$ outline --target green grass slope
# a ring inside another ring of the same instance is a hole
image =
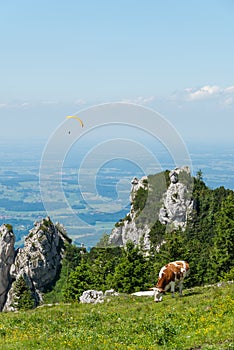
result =
[[[76,303],[68,305],[64,304],[46,306],[29,311],[13,313],[0,313],[0,349],[44,349],[79,349],[86,350],[104,349],[108,350],[121,349],[135,350],[166,349],[190,350],[201,349],[234,349],[233,331],[234,327],[233,321],[234,297],[234,284],[226,284],[221,286],[203,287],[184,290],[184,296],[180,299],[177,294],[174,299],[167,293],[162,303],[155,303],[152,297],[138,297],[129,295],[107,298],[103,304],[80,304]]]

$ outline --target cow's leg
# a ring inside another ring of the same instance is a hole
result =
[[[182,296],[183,282],[182,280],[179,284],[179,295]]]
[[[171,282],[171,290],[172,296],[174,299],[175,286],[175,282]]]

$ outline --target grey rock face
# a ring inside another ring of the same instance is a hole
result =
[[[15,253],[14,246],[15,241],[15,237],[12,231],[12,227],[9,225],[2,225],[0,228],[0,311],[1,311],[4,305],[6,298],[7,293],[11,282],[10,271],[11,266],[14,260]]]
[[[63,251],[64,242],[69,240],[65,236],[63,227],[60,224],[54,225],[48,217],[39,222],[35,223],[34,228],[30,230],[28,235],[25,239],[25,244],[23,248],[18,249],[15,259],[10,268],[10,275],[13,282],[9,291],[6,302],[4,307],[4,311],[14,310],[17,309],[17,303],[15,303],[16,295],[16,282],[21,276],[29,288],[34,301],[35,306],[39,304],[42,299],[42,294],[57,278],[60,269]]]
[[[158,210],[153,215],[152,221],[157,219],[169,229],[185,228],[189,214],[191,213],[193,207],[192,194],[192,179],[190,175],[190,171],[188,167],[181,167],[173,170],[169,173],[170,183],[168,187],[163,188],[161,199],[156,199],[159,201]],[[141,179],[134,178],[132,181],[132,187],[130,197],[131,207],[130,211],[124,220],[120,220],[112,231],[109,240],[110,245],[125,246],[129,240],[140,246],[147,252],[150,248],[150,226],[148,222],[139,225],[137,221],[139,210],[135,211],[133,203],[139,190],[141,189],[150,191],[147,193],[151,196],[148,206],[151,203],[155,202],[152,189],[149,184],[148,178],[145,176]]]
[[[111,233],[110,238],[109,240],[110,244],[120,246],[125,246],[128,241],[132,241],[135,245],[141,245],[143,249],[148,250],[150,246],[149,237],[150,228],[146,225],[142,228],[138,228],[134,220],[130,222],[126,220],[121,223],[121,226],[117,227],[114,228]]]
[[[175,169],[169,173],[170,180],[170,184],[166,192],[163,197],[163,205],[159,212],[159,221],[164,224],[168,225],[168,227],[178,229],[179,227],[185,229],[188,217],[192,211],[193,207],[192,194],[192,186],[191,182],[190,171],[188,167],[182,167]],[[182,177],[182,179],[179,178]]]
[[[147,177],[145,176],[140,179],[135,177],[132,181],[132,186],[130,196],[131,207],[126,219],[119,222],[116,226],[112,231],[109,239],[109,243],[113,245],[121,246],[125,246],[129,240],[133,242],[137,245],[141,245],[143,249],[149,249],[149,236],[150,228],[146,225],[140,228],[137,226],[135,221],[138,211],[135,211],[133,203],[138,191],[142,188],[142,189],[147,190],[148,187],[147,182]]]

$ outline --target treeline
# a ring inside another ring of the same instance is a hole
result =
[[[67,245],[66,254],[63,263],[59,279],[53,289],[44,295],[44,302],[74,301],[78,301],[84,290],[92,289],[101,290],[114,289],[119,292],[130,293],[137,290],[141,290],[153,285],[155,281],[155,272],[150,264],[150,260],[145,257],[142,251],[131,242],[129,242],[125,249],[120,247],[106,247],[99,248],[95,247],[89,252],[74,245]]]
[[[194,203],[194,209],[190,216],[185,230],[168,231],[166,226],[157,221],[151,229],[150,236],[152,247],[151,251],[146,254],[139,247],[135,247],[130,241],[125,248],[113,247],[92,248],[90,252],[71,244],[67,246],[66,252],[61,271],[60,278],[52,290],[45,294],[45,301],[49,302],[78,300],[83,291],[89,289],[106,290],[112,288],[119,292],[129,293],[140,290],[146,290],[156,283],[160,268],[168,262],[176,260],[186,260],[190,263],[191,273],[185,281],[185,286],[190,287],[234,278],[234,192],[223,187],[213,190],[209,189],[202,180],[202,175],[200,171],[194,181],[193,195]],[[106,236],[101,242],[107,242]],[[159,252],[157,249],[160,245]]]

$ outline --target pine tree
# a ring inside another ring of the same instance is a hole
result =
[[[114,275],[115,268],[118,264],[123,250],[119,247],[112,248],[108,247],[104,248],[98,248],[94,247],[96,248],[92,248],[88,257],[88,262],[92,275],[92,284],[93,288],[103,291],[112,287],[111,284],[113,273]]]
[[[15,281],[14,286],[14,293],[15,295],[13,303],[15,308],[18,310],[28,310],[33,308],[34,306],[34,300],[30,289],[22,275]]]
[[[141,290],[142,288],[146,288],[148,277],[149,276],[147,268],[147,262],[139,248],[135,246],[132,242],[128,242],[124,251],[124,254],[116,268],[113,276],[112,283],[114,289],[120,292],[130,293]]]
[[[216,215],[216,225],[214,241],[214,246],[212,252],[211,261],[212,259],[213,268],[216,272],[219,277],[223,277],[224,274],[229,272],[234,265],[234,197],[233,193],[228,195],[226,199],[222,202],[220,211]]]
[[[90,270],[90,266],[82,259],[81,263],[77,266],[75,270],[71,272],[69,276],[66,284],[63,288],[63,292],[64,298],[66,301],[79,300],[79,298],[85,290],[93,288],[92,287],[92,275]]]

